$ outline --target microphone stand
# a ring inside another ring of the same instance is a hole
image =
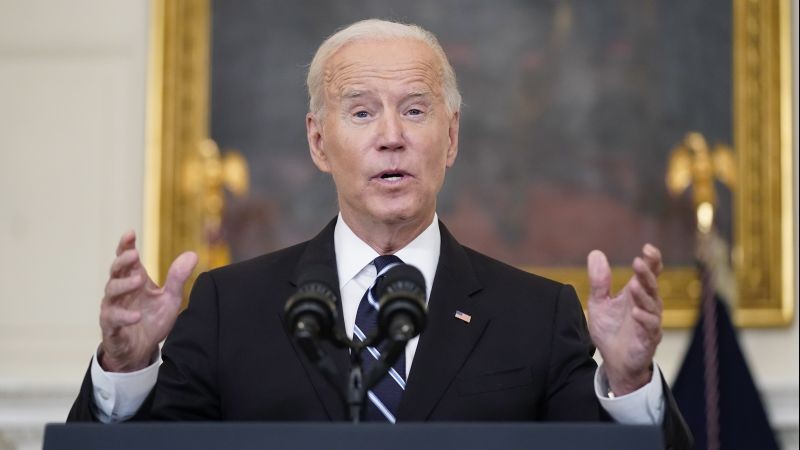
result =
[[[368,391],[383,379],[405,349],[408,339],[398,340],[392,339],[387,349],[383,351],[380,358],[369,372],[365,374],[363,370],[362,357],[363,350],[369,346],[374,346],[382,340],[375,336],[369,337],[366,342],[355,342],[349,340],[351,360],[351,369],[347,384],[345,397],[346,397],[351,422],[355,424],[360,423],[363,419],[365,398]]]
[[[336,391],[344,402],[345,401],[339,382],[339,373],[333,360],[328,353],[323,350],[319,343],[316,333],[303,330],[302,324],[299,324],[295,338],[299,346],[308,359],[316,365],[323,377]],[[349,343],[338,332],[331,340],[338,346]]]
[[[370,336],[366,342],[355,342],[338,332],[332,339],[334,345],[350,348],[350,372],[345,387],[341,386],[339,373],[331,357],[320,345],[315,333],[310,333],[300,327],[295,337],[298,344],[310,361],[316,365],[323,377],[336,391],[347,406],[350,421],[355,424],[363,422],[364,406],[367,392],[384,378],[404,350],[408,339],[391,339],[389,346],[385,349],[373,368],[368,373],[364,373],[363,366],[362,352],[369,346],[374,346],[382,340],[377,336]]]
[[[365,346],[350,341],[350,358],[351,362],[349,375],[346,388],[346,401],[351,422],[355,424],[360,423],[363,418],[363,411],[364,401],[368,388],[365,387],[361,353]]]
[[[387,349],[383,351],[380,358],[376,363],[372,370],[367,375],[364,384],[367,391],[376,385],[387,375],[389,370],[394,364],[405,349],[406,341],[391,341]]]

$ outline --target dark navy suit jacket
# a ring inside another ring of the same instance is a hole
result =
[[[593,381],[596,365],[592,357],[594,350],[580,304],[573,288],[517,269],[461,246],[440,223],[442,243],[440,257],[429,302],[429,325],[421,336],[397,415],[398,421],[587,421],[610,420],[595,397]],[[337,421],[347,419],[347,412],[334,388],[328,384],[289,337],[281,321],[285,301],[294,291],[303,268],[313,264],[336,265],[333,237],[335,219],[318,236],[302,244],[202,274],[193,287],[188,308],[180,314],[163,348],[157,384],[134,420],[272,420]],[[691,437],[669,391],[665,385],[667,407],[663,427],[668,448],[691,448]],[[69,420],[94,420],[91,377],[87,370],[82,389],[70,413]],[[347,374],[349,361],[347,350],[326,346],[341,374]],[[457,310],[472,316],[469,324],[454,317]]]

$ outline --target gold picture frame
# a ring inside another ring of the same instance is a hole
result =
[[[734,145],[738,168],[738,181],[735,194],[735,239],[733,250],[737,297],[734,318],[737,325],[745,327],[788,326],[794,317],[794,280],[792,194],[792,109],[790,35],[790,4],[788,0],[733,0],[733,83]],[[172,259],[184,249],[193,249],[200,254],[199,270],[207,270],[225,260],[208,240],[209,230],[220,223],[221,196],[218,178],[218,152],[209,139],[209,71],[211,6],[209,0],[151,0],[151,50],[148,95],[145,219],[145,256],[148,267],[162,279]],[[690,327],[696,319],[701,286],[694,267],[666,267],[661,278],[661,293],[665,302],[664,324],[668,327]],[[581,295],[589,290],[584,267],[535,267],[530,270],[574,285]],[[614,270],[614,284],[620,287],[630,275],[630,270],[621,267]]]

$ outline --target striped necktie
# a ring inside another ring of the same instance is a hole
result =
[[[387,421],[395,424],[395,413],[405,388],[405,352],[403,351],[387,375],[367,393],[365,421]],[[393,266],[402,262],[399,258],[393,255],[382,255],[372,261],[377,270],[377,276],[371,287],[365,292],[358,307],[354,329],[354,339],[363,342],[377,327],[378,300],[375,296],[374,290],[378,280]],[[380,357],[383,345],[378,347],[367,347],[367,351],[363,355],[362,367],[365,374],[369,372]]]

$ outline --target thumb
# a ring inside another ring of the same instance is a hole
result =
[[[594,249],[587,257],[587,266],[591,291],[590,299],[601,299],[609,296],[611,281],[611,270],[607,259],[603,252]]]
[[[198,257],[196,253],[189,251],[183,253],[176,258],[171,265],[168,271],[166,280],[164,286],[164,290],[174,295],[181,296],[184,284],[196,266],[198,261]]]

